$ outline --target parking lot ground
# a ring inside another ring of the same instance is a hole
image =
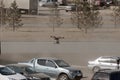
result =
[[[90,80],[93,74],[87,67],[86,65],[88,60],[95,58],[99,56],[106,55],[115,55],[119,56],[120,49],[120,28],[115,28],[114,29],[113,24],[109,24],[107,23],[111,23],[111,21],[108,21],[108,17],[106,17],[104,18],[104,22],[108,22],[105,24],[107,24],[107,28],[103,26],[102,28],[94,29],[93,32],[89,31],[88,34],[85,34],[80,30],[75,27],[74,28],[69,26],[67,26],[67,28],[62,27],[60,28],[55,28],[55,32],[53,32],[51,27],[45,27],[45,26],[49,25],[46,23],[43,23],[43,25],[38,25],[42,23],[39,22],[43,22],[47,20],[48,20],[48,15],[42,16],[44,15],[35,16],[27,15],[29,16],[24,15],[24,18],[27,24],[31,25],[32,26],[25,26],[18,29],[18,30],[14,32],[11,30],[3,28],[5,29],[3,29],[0,38],[1,36],[2,44],[2,54],[0,57],[0,64],[4,64],[13,63],[21,61],[28,60],[31,58],[38,57],[42,57],[44,56],[49,57],[53,57],[62,58],[69,62],[69,63],[74,64],[82,65],[84,66],[79,66],[83,73],[85,78],[81,79],[84,80]],[[61,39],[61,44],[57,45],[58,44],[54,44],[54,40],[49,37],[52,35],[62,36],[65,37],[62,41]],[[108,15],[110,11],[102,11],[101,9],[101,14],[106,16],[107,15]],[[70,17],[70,13],[61,13],[65,15],[63,16]],[[35,22],[31,24],[30,24],[31,22]],[[36,24],[36,26],[32,25],[34,24]],[[67,24],[63,25],[66,26],[66,25]],[[61,11],[64,12],[66,11]]]

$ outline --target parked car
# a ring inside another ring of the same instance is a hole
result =
[[[108,7],[112,5],[113,4],[113,0],[106,0],[106,6]]]
[[[70,80],[68,79],[75,80],[73,79],[77,80],[80,80],[83,76],[82,72],[81,71],[81,70],[75,68],[70,66],[70,65],[63,60],[54,58],[35,58],[26,63],[18,63],[20,64],[24,64],[34,67],[34,68],[37,72],[41,72],[46,74],[50,76],[58,79],[59,80]]]
[[[27,80],[26,77],[18,73],[17,73],[11,69],[5,66],[1,65],[0,66],[0,80]]]
[[[59,5],[60,4],[56,1],[50,0],[42,0],[39,2],[39,6],[42,7],[54,7]]]
[[[96,7],[105,7],[103,8],[111,6],[113,4],[113,0],[95,0],[95,3]]]
[[[120,65],[119,66],[120,58],[120,57],[108,56],[103,56],[101,57],[100,57],[92,61],[88,61],[88,67],[91,69],[93,69],[91,70],[95,72],[101,69],[117,69]],[[116,61],[119,60],[119,62]]]
[[[19,73],[27,77],[28,80],[50,80],[50,77],[48,75],[41,73],[36,72],[33,67],[21,64],[8,64],[7,67],[11,68],[13,70],[17,73]]]
[[[105,70],[101,70],[97,72],[93,75],[92,80],[120,80],[120,70],[115,70],[105,69],[107,70],[103,69]]]
[[[65,9],[66,12],[71,11],[76,11],[76,5],[74,4],[70,4],[66,6]]]

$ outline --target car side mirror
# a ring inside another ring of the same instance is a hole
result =
[[[54,66],[54,68],[57,68],[57,66]]]

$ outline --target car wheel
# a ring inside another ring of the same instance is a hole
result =
[[[68,12],[68,10],[65,11]]]
[[[94,72],[96,72],[100,70],[100,67],[96,66],[91,70]]]
[[[58,78],[57,80],[69,80],[68,76],[65,74],[61,74]]]

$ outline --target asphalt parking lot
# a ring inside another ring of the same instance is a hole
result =
[[[98,42],[61,42],[60,44],[56,44],[53,42],[3,42],[2,45],[2,50],[3,54],[0,57],[0,63],[2,60],[2,64],[13,63],[21,62],[26,61],[27,61],[33,58],[48,57],[54,57],[63,59],[69,63],[70,64],[82,70],[84,76],[83,80],[90,80],[93,74],[93,72],[92,71],[88,69],[87,64],[88,60],[91,60],[96,58],[102,55],[108,56],[112,56],[114,55],[119,56],[120,48],[119,50],[120,45],[119,42],[100,42],[96,41]],[[100,53],[100,54],[98,53],[99,51]]]

